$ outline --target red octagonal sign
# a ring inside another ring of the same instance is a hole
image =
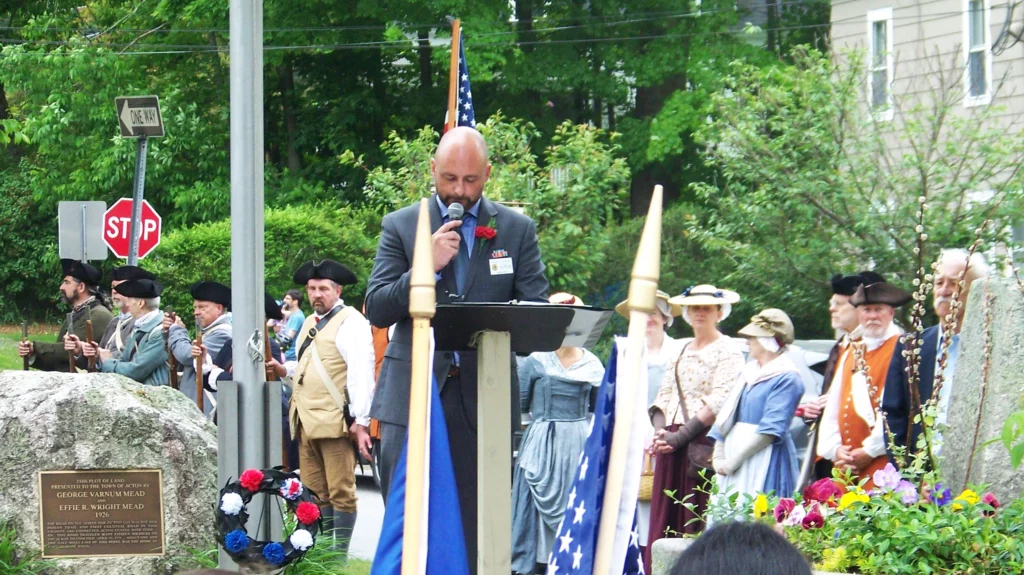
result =
[[[115,256],[124,259],[128,259],[132,210],[132,198],[121,198],[116,202],[105,212],[103,220],[103,239]],[[144,258],[160,243],[161,227],[161,218],[147,201],[143,199],[140,224],[138,232],[139,238],[138,258]]]

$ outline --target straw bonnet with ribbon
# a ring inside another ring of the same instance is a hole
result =
[[[738,335],[745,337],[758,339],[763,338],[773,338],[780,347],[793,343],[795,337],[794,332],[794,327],[788,315],[780,309],[770,308],[762,311],[751,318],[750,323],[738,331]]]
[[[673,318],[682,315],[682,307],[671,302],[670,297],[666,292],[657,289],[655,303],[658,310],[663,316],[667,318],[666,325],[670,327],[673,322]],[[615,307],[615,311],[624,318],[629,319],[628,301],[622,301]]]
[[[576,296],[567,292],[559,292],[549,296],[549,303],[561,305],[584,306],[583,300]]]
[[[740,295],[731,290],[721,289],[709,284],[702,284],[695,286],[690,286],[679,295],[671,298],[669,302],[682,308],[684,321],[690,323],[686,309],[690,306],[702,306],[706,305],[719,306],[723,316],[718,321],[724,321],[731,312],[731,305],[740,301]]]

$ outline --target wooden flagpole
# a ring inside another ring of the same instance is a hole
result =
[[[448,102],[447,129],[451,129],[457,126],[459,78],[459,59],[461,40],[461,24],[459,19],[454,19],[452,26],[452,34],[450,64],[449,97]]]
[[[427,432],[429,424],[427,416],[431,382],[430,365],[430,338],[431,320],[435,314],[436,298],[428,198],[421,198],[420,209],[410,281],[410,314],[413,319],[413,329],[411,369],[410,408],[409,416],[406,487],[401,575],[417,575],[422,572],[420,562],[426,558],[420,556],[420,545],[425,533],[424,503],[427,495],[425,491]]]
[[[646,345],[645,338],[647,320],[650,314],[656,311],[656,294],[660,271],[660,249],[662,218],[662,186],[657,185],[654,189],[632,272],[627,301],[630,317],[625,355],[625,377],[616,384],[616,404],[624,407],[616,412],[610,451],[608,468],[597,542],[593,575],[607,575],[614,572],[610,563],[627,462],[628,450],[637,396],[641,381],[646,381],[646,373],[641,373],[643,353]],[[620,564],[615,572],[622,572]]]

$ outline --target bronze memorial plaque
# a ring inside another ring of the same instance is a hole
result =
[[[39,471],[40,513],[40,535],[44,558],[107,556],[148,556],[164,554],[164,526],[162,500],[162,471],[157,470],[117,470]]]

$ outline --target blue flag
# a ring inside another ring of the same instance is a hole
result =
[[[547,575],[588,574],[593,573],[599,526],[603,509],[603,502],[612,436],[616,418],[616,382],[619,365],[619,345],[625,343],[617,341],[613,347],[595,409],[590,432],[583,451],[568,499],[567,505],[548,563]],[[635,434],[631,436],[641,438],[638,451],[632,439],[622,503],[618,509],[606,510],[617,515],[617,528],[613,548],[613,565],[622,565],[621,573],[631,575],[644,573],[640,552],[636,505],[642,455],[642,435]],[[646,401],[646,383],[640,391]],[[634,417],[634,429],[643,424]],[[630,473],[636,481],[629,481]]]
[[[432,377],[430,409],[428,413],[429,433],[427,448],[427,484],[426,504],[427,528],[419,547],[426,558],[425,566],[421,564],[421,573],[428,575],[469,575],[469,570],[454,471],[449,449],[447,431],[436,382]],[[371,575],[400,575],[402,562],[408,442],[394,471],[378,546],[371,570]]]

